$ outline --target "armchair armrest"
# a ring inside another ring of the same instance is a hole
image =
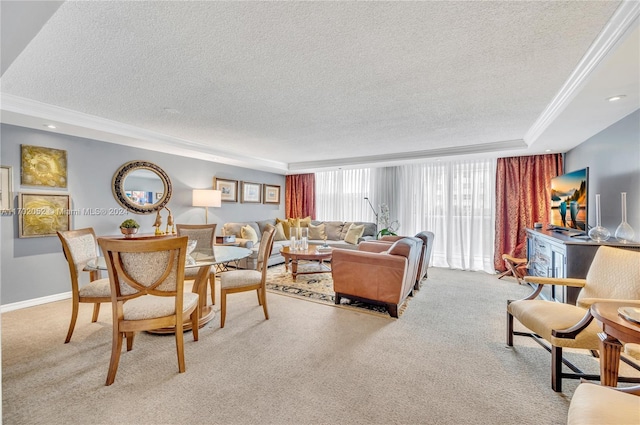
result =
[[[640,385],[633,385],[635,386],[623,387],[608,387],[610,388],[617,391],[625,393],[627,393],[635,395],[640,396]],[[600,385],[588,380],[584,378],[580,378],[580,384],[583,384]]]
[[[392,246],[388,243],[382,243],[373,239],[372,241],[367,241],[361,242],[358,246],[358,251],[365,252],[380,253],[387,250]]]
[[[578,306],[589,309],[594,303],[601,302],[618,302],[627,303],[631,305],[638,305],[640,308],[640,300],[615,299],[593,298],[583,298],[579,300]]]
[[[530,283],[542,285],[546,284],[549,285],[558,285],[576,287],[584,287],[586,283],[586,279],[567,278],[556,278],[546,277],[530,276],[526,276],[523,278],[525,282]]]
[[[379,240],[381,241],[390,242],[392,243],[405,237],[406,236],[402,236],[386,235],[384,236],[382,236]]]

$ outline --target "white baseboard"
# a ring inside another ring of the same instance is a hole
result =
[[[39,298],[17,302],[0,306],[0,313],[3,313],[48,303],[62,300],[69,299],[73,296],[70,290],[69,292],[57,294]]]

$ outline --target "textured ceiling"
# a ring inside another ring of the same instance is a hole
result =
[[[366,158],[439,150],[495,150],[508,156],[507,149],[528,148],[522,139],[562,87],[619,5],[618,1],[374,2],[125,2],[64,2],[1,77],[2,94],[109,120],[148,135],[162,135],[165,143],[204,154],[268,162],[286,172],[293,164],[314,161],[345,165],[368,162]]]

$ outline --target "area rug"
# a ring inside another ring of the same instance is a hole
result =
[[[333,290],[333,284],[331,272],[323,273],[302,275],[298,275],[294,282],[290,269],[286,272],[284,264],[274,266],[269,267],[267,277],[267,290],[273,293],[289,296],[341,308],[351,309],[355,311],[372,314],[384,317],[391,318],[386,308],[382,306],[355,301],[343,297],[339,305],[335,305],[335,294]],[[408,303],[409,297],[398,310],[399,317],[404,311]],[[304,265],[300,264],[299,268],[303,269]]]

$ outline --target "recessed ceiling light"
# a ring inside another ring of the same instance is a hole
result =
[[[626,95],[618,95],[607,98],[607,100],[610,102],[614,102],[626,97]]]
[[[550,152],[553,150],[549,149],[546,149],[545,152]]]
[[[56,126],[51,124],[45,124],[46,127],[52,129],[56,129]]]

